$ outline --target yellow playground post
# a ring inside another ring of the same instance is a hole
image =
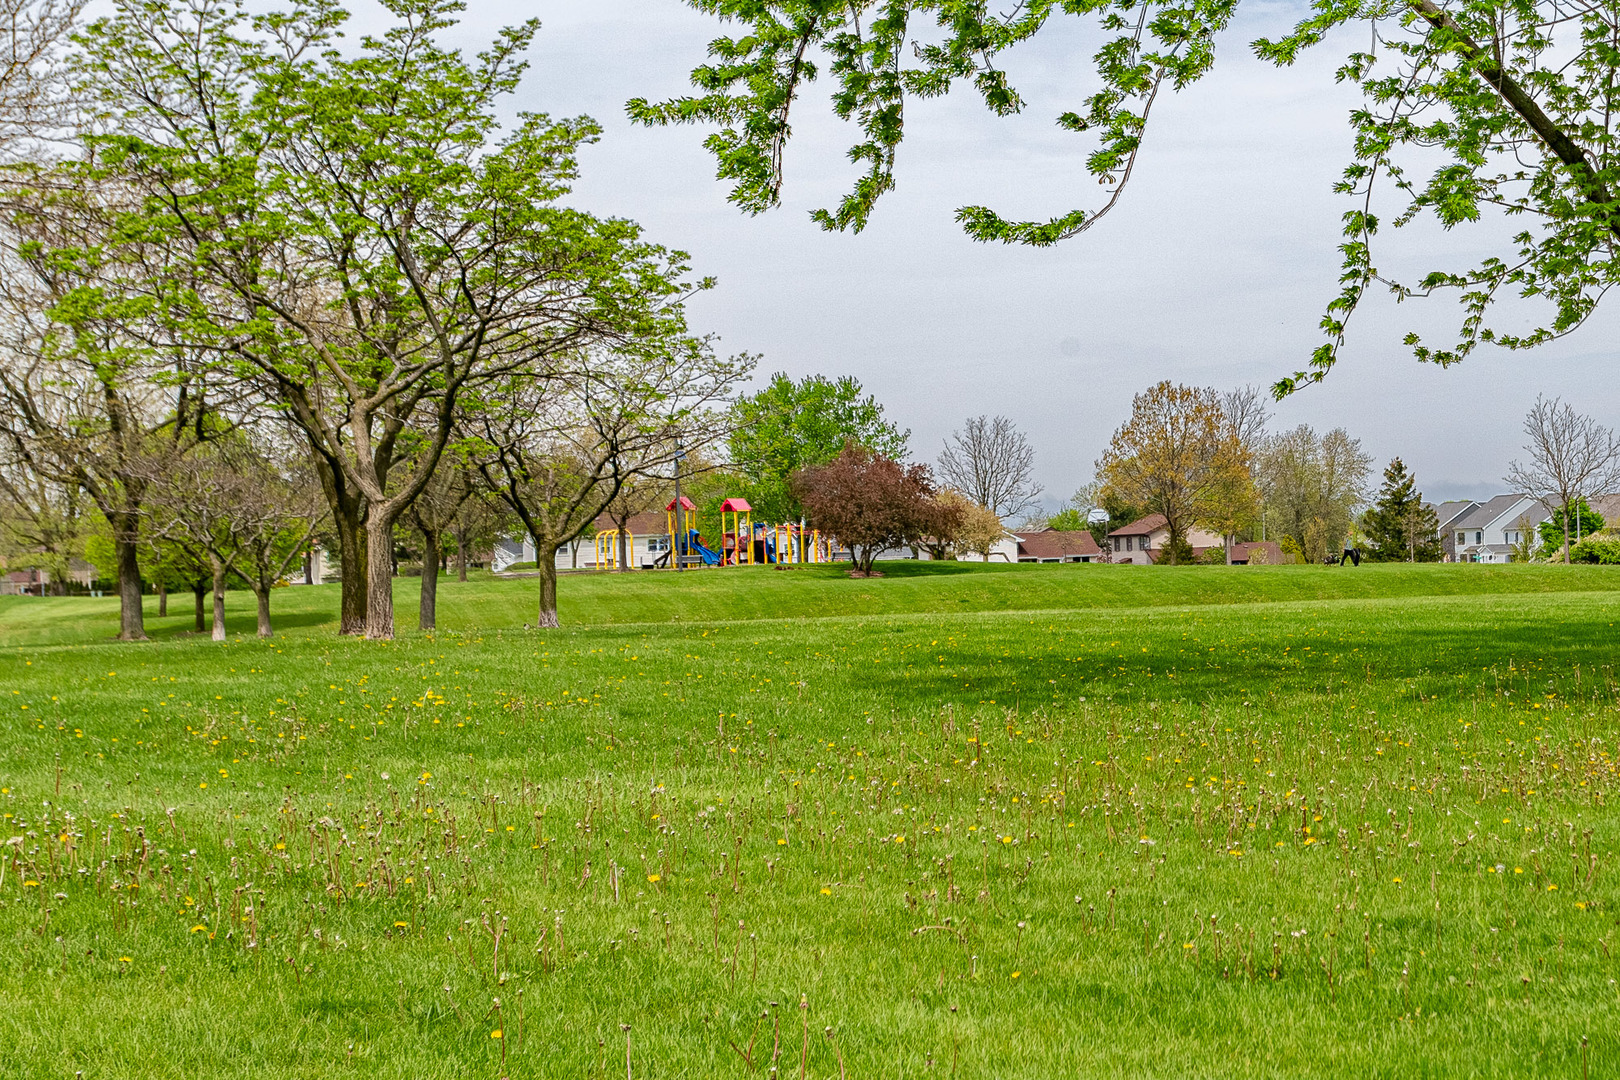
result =
[[[617,541],[620,535],[620,530],[606,530],[595,534],[595,569],[619,569]],[[627,529],[623,531],[627,547],[627,559],[634,561],[634,533]]]

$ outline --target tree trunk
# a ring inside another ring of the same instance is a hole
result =
[[[193,583],[195,606],[195,632],[200,633],[204,632],[206,628],[205,613],[205,596],[209,585],[204,579],[199,579]]]
[[[161,578],[157,583],[156,587],[158,592],[159,604],[158,616],[161,618],[167,616],[168,591],[164,582]]]
[[[535,544],[540,586],[540,591],[537,628],[556,628],[560,625],[557,610],[557,589],[556,544],[542,544],[537,540]]]
[[[616,541],[618,548],[618,571],[624,572],[629,570],[633,551],[633,546],[629,541],[626,527],[628,518],[625,523],[619,525]]]
[[[212,641],[226,642],[225,615],[225,569],[224,564],[216,561],[213,566],[213,581],[212,585],[213,605]]]
[[[121,519],[128,517],[129,522],[120,527],[120,523],[114,523],[114,540],[120,602],[120,629],[118,640],[127,641],[146,640],[143,613],[143,593],[138,562],[137,527],[133,525],[133,515],[117,515]]]
[[[1563,553],[1565,564],[1568,565],[1570,561],[1570,531],[1569,527],[1570,509],[1568,501],[1566,500],[1562,517],[1563,545]]]
[[[334,524],[338,539],[341,568],[340,590],[341,594],[340,634],[349,635],[364,634],[366,629],[368,594],[368,537],[359,519],[347,520],[334,515]]]
[[[1235,541],[1235,534],[1229,534],[1222,539],[1225,547],[1225,562],[1228,566],[1233,565],[1233,548]]]
[[[454,534],[456,546],[457,578],[458,582],[467,582],[468,576],[466,535],[465,529],[457,529]]]
[[[366,542],[368,561],[367,579],[365,636],[372,640],[390,640],[394,638],[392,533],[394,521],[384,519],[374,506],[366,527]]]
[[[271,638],[273,634],[270,611],[270,591],[268,587],[257,586],[253,589],[257,603],[257,633],[259,638]]]
[[[341,596],[340,635],[356,635],[365,633],[367,620],[367,542],[362,522],[365,508],[363,497],[349,485],[342,474],[322,454],[314,453],[314,463],[332,514],[334,529],[338,538],[341,567]]]
[[[436,532],[431,533],[424,530],[423,535],[425,547],[420,588],[419,615],[419,628],[425,631],[435,630],[436,625],[436,591],[440,566],[438,555],[441,536]]]

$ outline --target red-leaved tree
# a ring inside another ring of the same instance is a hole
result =
[[[793,492],[814,527],[833,536],[850,549],[856,572],[868,575],[880,551],[913,546],[925,537],[955,534],[959,510],[935,499],[935,488],[929,468],[921,463],[908,466],[849,442],[839,456],[828,464],[798,470],[792,477]]]

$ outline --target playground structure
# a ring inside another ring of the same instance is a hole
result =
[[[753,522],[753,509],[745,498],[728,498],[721,504],[719,549],[706,545],[697,524],[696,504],[683,496],[666,504],[666,524],[672,547],[651,565],[664,569],[672,565],[717,567],[776,564],[832,562],[833,544],[817,531],[792,523],[770,525]],[[616,568],[618,529],[598,533],[597,567]]]
[[[595,565],[597,569],[620,569],[618,540],[622,530],[611,529],[596,533],[595,540]],[[630,553],[629,558],[633,560],[634,546],[634,533],[627,529],[622,531],[625,541],[625,550]]]

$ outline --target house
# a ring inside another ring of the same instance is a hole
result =
[[[0,576],[0,595],[28,595],[41,596],[45,595],[49,585],[49,575],[39,569],[25,569],[8,572]]]
[[[523,536],[496,541],[493,548],[490,566],[495,573],[503,572],[515,564],[534,564],[536,560],[536,550],[531,537]],[[593,538],[583,537],[573,542],[560,545],[556,553],[556,565],[558,569],[595,567],[595,551]]]
[[[1109,533],[1110,549],[1108,553],[1112,562],[1147,565],[1157,562],[1169,537],[1169,532],[1164,515],[1152,514]],[[1221,536],[1194,526],[1188,532],[1186,539],[1193,549],[1195,556],[1211,548],[1218,548],[1224,544]]]
[[[1457,551],[1459,547],[1455,525],[1464,516],[1477,509],[1480,504],[1472,500],[1457,500],[1444,502],[1430,507],[1436,515],[1437,532],[1442,548],[1442,561],[1449,562],[1457,561]]]
[[[1040,563],[1104,562],[1103,552],[1088,530],[1062,531],[1049,528],[1036,532],[1013,533],[1012,537],[1016,542],[1016,561]]]
[[[1605,519],[1605,529],[1614,530],[1620,529],[1620,494],[1595,495],[1588,498],[1588,506]]]
[[[1539,501],[1520,495],[1506,494],[1497,496],[1454,519],[1445,529],[1442,537],[1450,541],[1454,552],[1454,561],[1480,563],[1506,563],[1512,561],[1515,546],[1535,542],[1536,527],[1551,516],[1549,510]]]
[[[1232,565],[1279,565],[1283,563],[1283,554],[1277,541],[1253,541],[1251,542],[1235,542],[1232,546],[1230,561]]]
[[[659,510],[633,514],[624,522],[627,534],[626,560],[630,569],[651,566],[666,556],[670,549],[669,523],[665,511]],[[600,550],[595,536],[587,535],[560,546],[556,553],[556,565],[559,570],[597,568],[599,549],[603,555],[603,566],[615,565],[619,552],[617,538],[603,538]],[[525,536],[496,541],[490,566],[497,573],[517,563],[533,564],[536,560],[536,551],[532,538]],[[593,533],[599,535],[618,529],[618,524],[604,513],[593,522]]]

